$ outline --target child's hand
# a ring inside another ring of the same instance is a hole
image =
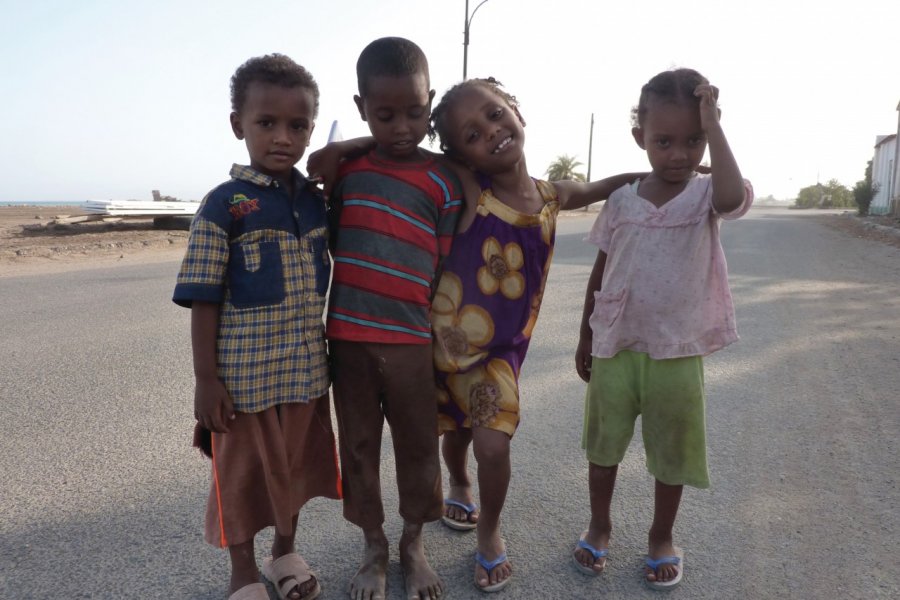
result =
[[[330,198],[330,194],[335,181],[336,181],[339,168],[342,157],[342,152],[333,142],[310,154],[307,161],[307,170],[309,174],[309,179],[315,183],[323,185],[323,191],[326,198]]]
[[[592,341],[590,336],[581,336],[576,352],[575,360],[577,373],[582,380],[586,382],[590,381],[592,358],[591,349]]]
[[[700,111],[701,125],[706,132],[710,127],[719,123],[720,113],[717,102],[719,92],[718,88],[709,84],[701,84],[696,87],[694,91],[694,95],[700,98]]]
[[[228,422],[234,419],[233,401],[219,378],[213,378],[198,378],[195,387],[195,417],[200,425],[205,428],[218,433],[229,433]]]

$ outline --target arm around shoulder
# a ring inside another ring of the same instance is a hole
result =
[[[322,182],[325,196],[329,197],[336,180],[341,162],[364,155],[376,146],[374,137],[369,136],[333,142],[311,153],[307,160],[307,169],[310,179]]]
[[[571,210],[584,207],[596,202],[607,199],[615,190],[647,175],[647,172],[630,172],[616,175],[592,182],[587,183],[568,180],[556,181],[552,182],[557,191],[561,210]]]

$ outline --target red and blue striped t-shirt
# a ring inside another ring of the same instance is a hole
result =
[[[449,251],[462,203],[462,189],[455,175],[433,158],[414,163],[392,162],[371,152],[367,155],[349,162],[342,169],[339,183],[332,197],[339,203],[340,211],[326,329],[327,338],[348,341],[413,344],[425,344],[431,341],[429,308],[437,267]]]

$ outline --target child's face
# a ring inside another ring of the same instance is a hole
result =
[[[298,86],[287,88],[278,85],[253,81],[248,87],[245,102],[240,114],[231,113],[232,128],[237,138],[245,140],[250,159],[250,166],[267,175],[280,179],[289,179],[293,167],[304,154],[314,128],[315,99],[309,89]]]
[[[664,181],[671,183],[681,183],[692,177],[695,170],[702,160],[707,146],[707,140],[701,124],[699,111],[696,105],[670,103],[651,100],[641,126],[633,128],[632,133],[637,144],[646,151],[653,172]]]
[[[354,96],[361,118],[368,123],[370,131],[377,142],[378,150],[393,159],[406,160],[418,156],[418,145],[426,135],[434,91],[429,89],[428,78],[423,72],[407,76],[373,76],[368,79],[366,97]]]
[[[513,108],[502,98],[482,86],[472,86],[462,90],[447,109],[445,117],[446,129],[449,139],[447,144],[458,158],[468,165],[488,175],[503,172],[513,167],[524,155],[524,123],[517,109]]]

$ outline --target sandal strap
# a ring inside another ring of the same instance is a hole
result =
[[[493,569],[502,564],[508,560],[507,554],[504,552],[499,555],[496,559],[489,561],[479,552],[477,552],[475,559],[486,571],[489,575],[493,570]]]
[[[268,593],[264,584],[260,583],[252,583],[254,584],[249,584],[239,589],[229,596],[229,600],[259,600],[264,599],[268,600]]]
[[[678,566],[681,562],[681,558],[677,556],[666,556],[658,559],[645,558],[645,562],[648,567],[655,571],[662,565],[673,565]]]
[[[266,575],[274,585],[278,588],[280,597],[285,598],[294,589],[309,581],[314,579],[315,575],[301,556],[296,553],[289,553],[269,563]]]
[[[599,559],[608,556],[610,550],[606,549],[598,550],[582,538],[578,540],[577,546],[589,552],[593,557],[595,562]]]
[[[444,504],[448,506],[453,506],[459,508],[463,510],[470,515],[477,509],[476,503],[468,504],[449,498],[444,498]]]

